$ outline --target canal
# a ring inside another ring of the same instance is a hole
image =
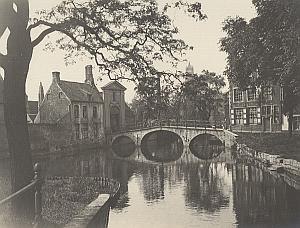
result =
[[[118,151],[104,151],[100,150],[94,151],[86,151],[70,156],[39,159],[43,166],[45,176],[101,176],[116,179],[121,183],[121,195],[117,203],[110,212],[109,223],[109,228],[139,227],[148,228],[218,227],[299,227],[300,221],[300,192],[294,189],[284,182],[283,179],[274,177],[267,169],[260,166],[236,161],[230,150],[223,151],[220,156],[208,162],[198,158],[186,148],[170,146],[174,149],[179,149],[184,151],[175,153],[174,161],[163,162],[163,155],[161,150],[159,154],[159,159],[149,159],[139,148],[129,153],[127,149],[128,157],[124,158],[115,155]],[[0,190],[4,189],[4,182],[1,182]],[[2,181],[5,175],[1,170]],[[6,165],[2,162],[1,169]],[[171,150],[167,146],[164,150]],[[119,150],[125,149],[119,146]],[[171,153],[167,152],[169,158]]]

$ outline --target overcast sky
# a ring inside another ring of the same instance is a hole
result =
[[[224,71],[226,63],[226,54],[219,51],[219,39],[225,35],[222,32],[222,23],[228,16],[240,16],[249,19],[255,16],[255,10],[250,0],[197,0],[202,3],[203,11],[209,17],[204,21],[196,22],[191,18],[178,11],[171,15],[174,20],[175,25],[179,26],[180,38],[184,39],[189,44],[194,46],[194,50],[188,54],[186,58],[191,62],[196,72],[200,72],[204,69],[215,72],[220,74]],[[26,88],[30,100],[37,100],[38,88],[39,82],[42,82],[46,91],[48,89],[52,78],[51,71],[61,71],[61,79],[68,80],[83,82],[84,78],[84,66],[88,64],[95,65],[92,60],[87,59],[79,60],[76,64],[66,66],[64,62],[64,51],[60,50],[53,52],[43,51],[45,42],[43,42],[35,48],[29,71]],[[49,9],[62,1],[60,0],[29,0],[31,16],[34,16],[35,10]],[[126,92],[126,101],[130,101],[134,96],[133,85],[125,81],[121,82],[128,88]],[[97,87],[101,87],[109,81],[105,78],[101,81],[96,80]],[[100,76],[96,68],[94,71],[95,80]],[[183,63],[178,70],[184,70],[187,63]],[[171,2],[166,0],[158,0],[161,2]],[[191,0],[190,2],[195,2]]]

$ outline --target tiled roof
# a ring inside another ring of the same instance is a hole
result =
[[[28,108],[27,113],[30,114],[36,115],[38,112],[38,101],[28,101]]]
[[[112,81],[100,88],[104,89],[102,90],[109,89],[119,89],[125,91],[126,89],[126,87],[125,87],[117,81],[113,80],[115,81]]]
[[[73,82],[60,80],[59,86],[70,100],[73,101],[82,101],[87,102],[91,101],[96,102],[103,102],[102,93],[100,93],[96,87],[85,83]],[[91,99],[90,101],[88,95],[91,95]]]

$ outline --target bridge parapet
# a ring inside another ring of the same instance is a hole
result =
[[[111,140],[111,144],[116,139],[121,136],[126,136],[130,138],[134,141],[137,146],[140,146],[143,137],[149,133],[157,131],[169,131],[174,133],[178,135],[181,139],[184,145],[188,147],[193,138],[199,135],[204,134],[209,134],[215,136],[221,140],[227,147],[230,147],[237,142],[235,142],[236,135],[231,132],[226,130],[223,128],[219,128],[216,126],[201,126],[197,125],[191,126],[170,125],[172,124],[164,125],[160,124],[160,126],[149,126],[141,128],[131,129],[124,131],[118,132],[112,135]]]

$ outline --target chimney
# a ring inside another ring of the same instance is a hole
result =
[[[40,109],[40,106],[44,98],[44,91],[43,86],[41,81],[40,83],[38,97],[38,105]]]
[[[60,72],[52,72],[52,76],[53,78],[52,82],[54,82],[58,84],[60,83]]]
[[[87,65],[85,68],[85,78],[86,76],[85,83],[86,83],[92,86],[96,85],[94,83],[94,81],[92,69],[92,65]]]

